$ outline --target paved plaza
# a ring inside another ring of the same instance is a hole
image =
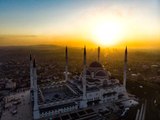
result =
[[[6,106],[4,111],[3,112],[1,120],[31,120],[32,118],[31,106],[30,101],[30,91],[28,90],[29,91],[20,92],[13,95],[8,96],[6,97],[6,101],[5,106]],[[16,100],[17,100],[21,103],[14,105]],[[12,114],[13,110],[13,109],[18,113]]]

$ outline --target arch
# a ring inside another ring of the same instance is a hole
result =
[[[102,70],[101,70],[97,72],[96,72],[95,76],[99,76],[103,77],[107,76],[106,72]]]

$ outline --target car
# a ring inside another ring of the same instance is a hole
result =
[[[17,114],[17,110],[13,110],[11,111],[12,115],[13,115]]]

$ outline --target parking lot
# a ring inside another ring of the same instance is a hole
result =
[[[29,91],[25,91],[17,93],[13,95],[7,96],[5,102],[5,110],[3,111],[1,120],[28,120],[32,119],[31,107],[30,100],[30,91],[28,90]]]

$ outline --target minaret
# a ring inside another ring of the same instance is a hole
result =
[[[123,84],[126,89],[126,84],[127,72],[127,46],[126,46],[124,58],[124,70],[123,83]]]
[[[98,47],[98,62],[100,62],[100,47]]]
[[[69,80],[68,79],[68,49],[66,45],[65,54],[65,58],[66,62],[65,69],[65,81]]]
[[[82,80],[83,88],[83,94],[82,101],[80,103],[80,108],[83,108],[87,107],[87,103],[86,92],[86,47],[84,47],[84,59],[83,63],[84,61],[83,65],[84,63],[83,74]]]
[[[83,75],[83,99],[86,99],[86,45],[84,48],[84,62]]]
[[[33,116],[34,120],[38,120],[40,117],[39,109],[38,104],[38,93],[37,80],[37,76],[36,65],[35,60],[34,58],[33,65],[33,73],[34,87],[34,104],[33,108],[34,106],[33,111]]]
[[[32,93],[34,88],[33,79],[33,63],[31,53],[30,56],[30,90]]]

